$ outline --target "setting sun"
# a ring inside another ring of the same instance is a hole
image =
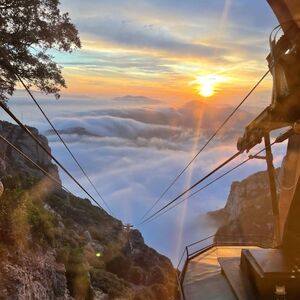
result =
[[[204,97],[210,97],[214,95],[218,89],[217,86],[218,83],[226,81],[225,80],[225,78],[217,75],[209,74],[211,75],[201,76],[197,76],[195,80],[191,82],[192,85],[196,85],[197,86],[198,94]]]
[[[206,76],[208,77],[200,77],[199,84],[200,84],[199,89],[199,94],[205,97],[209,97],[213,95],[214,93],[214,85],[215,81],[213,77],[212,77]]]

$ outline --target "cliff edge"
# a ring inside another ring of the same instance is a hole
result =
[[[225,207],[220,210],[209,212],[208,215],[213,218],[218,220],[222,220],[223,225],[217,230],[215,239],[218,241],[241,241],[258,243],[266,246],[272,244],[273,232],[273,219],[269,183],[268,175],[267,171],[262,171],[249,176],[241,181],[237,181],[232,183],[229,195]]]

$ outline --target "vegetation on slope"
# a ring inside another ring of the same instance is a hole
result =
[[[76,299],[102,299],[97,295],[105,293],[109,299],[168,299],[174,299],[177,293],[176,288],[175,273],[169,260],[146,246],[139,232],[134,230],[130,232],[124,231],[122,223],[110,216],[102,210],[91,205],[90,201],[78,198],[54,186],[46,179],[39,179],[25,175],[15,174],[17,175],[3,177],[5,191],[0,200],[0,239],[1,259],[17,265],[20,253],[25,256],[29,254],[45,252],[49,249],[54,249],[56,256],[56,262],[64,264],[68,291]],[[0,278],[2,285],[8,284],[5,278]]]

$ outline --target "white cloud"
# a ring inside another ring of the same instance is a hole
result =
[[[56,118],[53,120],[56,125],[57,129],[85,128],[89,132],[96,135],[106,137],[125,137],[129,139],[137,139],[138,137],[147,138],[158,137],[165,138],[170,137],[174,137],[181,132],[180,128],[162,125],[150,124],[143,123],[132,119],[121,118],[109,116],[100,116],[96,117],[68,118]]]

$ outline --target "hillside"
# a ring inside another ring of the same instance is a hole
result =
[[[109,215],[103,210],[91,205],[89,200],[76,197],[60,188],[3,142],[0,141],[0,173],[5,190],[0,200],[0,299],[97,299],[150,300],[175,299],[177,295],[176,274],[169,259],[161,255],[146,245],[139,231],[135,230],[127,231],[123,229],[123,224]],[[57,168],[35,143],[18,127],[6,122],[1,122],[0,133],[38,163],[59,179]],[[31,129],[49,149],[47,139],[39,134],[36,129]]]

